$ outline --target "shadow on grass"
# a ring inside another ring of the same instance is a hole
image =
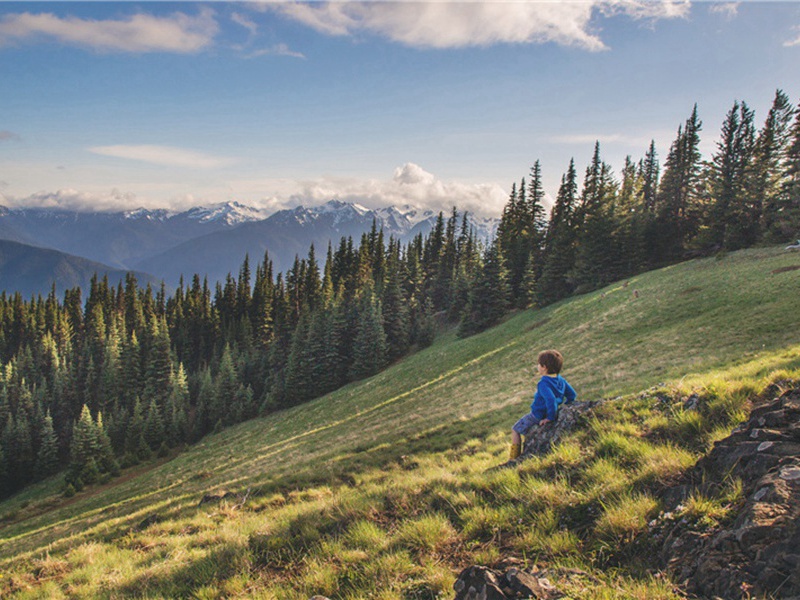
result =
[[[240,573],[249,571],[251,567],[250,553],[246,547],[230,544],[209,551],[206,555],[198,558],[169,573],[161,574],[144,573],[139,577],[110,592],[109,597],[141,598],[159,597],[172,598],[194,598],[200,588],[221,583]]]

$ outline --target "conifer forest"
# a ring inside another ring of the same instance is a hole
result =
[[[779,89],[768,114],[760,122],[745,102],[735,102],[723,121],[712,157],[703,157],[699,149],[703,124],[695,106],[662,157],[652,142],[641,158],[628,157],[618,173],[603,160],[599,143],[581,178],[574,160],[567,165],[550,214],[545,209],[540,162],[512,187],[494,240],[479,240],[462,212],[440,213],[432,231],[403,245],[374,226],[358,240],[346,238],[328,247],[323,259],[313,247],[285,273],[274,273],[269,256],[244,258],[238,273],[215,285],[189,273],[174,292],[140,286],[132,274],[116,287],[95,277],[89,290],[73,289],[28,299],[8,289],[0,297],[0,496],[9,496],[32,482],[63,472],[65,495],[117,476],[121,469],[174,451],[224,427],[316,398],[351,382],[371,376],[414,350],[430,345],[442,325],[458,326],[459,336],[475,334],[497,323],[509,310],[544,306],[636,274],[690,258],[760,245],[794,242],[800,234],[800,113]]]

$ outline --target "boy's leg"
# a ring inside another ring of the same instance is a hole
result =
[[[520,456],[521,452],[521,435],[516,431],[512,431],[512,439],[510,451],[509,456],[509,460],[514,460]]]

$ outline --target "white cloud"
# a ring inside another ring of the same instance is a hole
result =
[[[800,46],[800,26],[797,26],[792,29],[796,32],[797,37],[793,39],[785,41],[783,45],[785,47]]]
[[[250,59],[266,56],[280,56],[304,59],[307,57],[302,53],[291,50],[286,44],[280,43],[268,48],[257,50],[255,50],[243,55],[243,58]]]
[[[682,18],[687,17],[691,8],[691,2],[687,0],[656,1],[652,0],[606,0],[598,2],[598,6],[605,15],[622,14],[637,20],[645,19],[649,20]]]
[[[354,35],[365,32],[384,36],[393,41],[417,48],[456,48],[511,43],[553,43],[596,51],[607,48],[591,23],[596,12],[608,15],[623,14],[635,19],[655,19],[685,17],[691,5],[687,0],[659,2],[648,0],[590,0],[578,2],[500,2],[489,0],[476,0],[464,2],[435,1],[419,2],[297,2],[268,4],[275,10],[324,34],[337,36]]]
[[[390,180],[367,179],[325,178],[299,183],[299,189],[289,199],[287,205],[322,203],[333,198],[359,203],[370,208],[377,208],[393,205],[410,205],[420,209],[449,212],[454,206],[479,216],[499,217],[507,200],[507,191],[494,183],[473,184],[451,181],[443,181],[414,163],[407,163],[395,170]]]
[[[55,192],[39,192],[23,198],[6,198],[7,204],[12,207],[27,208],[49,208],[80,211],[94,211],[98,212],[124,210],[138,207],[135,194],[123,193],[115,189],[105,193],[92,193],[82,192],[72,189],[62,189]]]
[[[719,3],[713,3],[709,9],[711,13],[722,15],[726,19],[730,20],[738,16],[738,10],[741,2],[723,2]]]
[[[258,25],[253,21],[247,17],[239,13],[233,13],[231,16],[231,20],[235,23],[243,27],[249,31],[252,36],[256,35],[258,30]]]
[[[30,13],[10,14],[0,18],[0,46],[41,39],[52,39],[62,43],[90,48],[98,51],[143,53],[156,52],[195,53],[211,45],[218,29],[212,10],[205,9],[195,16],[177,13],[167,17],[160,17],[144,14],[137,14],[120,20],[95,20],[72,17],[61,17],[48,13],[34,14]]]
[[[475,46],[487,46],[500,43],[540,43],[553,42],[563,45],[580,47],[590,50],[601,50],[605,48],[601,40],[589,30],[593,6],[591,2],[556,3],[552,2],[386,2],[279,3],[274,7],[287,16],[328,35],[355,35],[361,32],[373,33],[412,47],[429,48],[455,48]]]
[[[100,146],[88,148],[90,152],[101,155],[132,160],[165,166],[169,166],[208,169],[226,166],[235,163],[234,159],[219,157],[177,147],[152,145],[112,145],[110,146]]]

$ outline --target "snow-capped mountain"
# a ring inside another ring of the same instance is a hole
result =
[[[263,210],[234,202],[192,208],[182,212],[142,209],[113,213],[91,213],[52,209],[9,209],[0,206],[0,238],[56,250],[122,269],[135,269],[165,280],[169,285],[176,285],[181,275],[187,280],[196,273],[208,277],[211,283],[224,279],[229,272],[236,274],[247,254],[253,262],[262,260],[265,252],[269,253],[276,272],[288,270],[296,256],[305,257],[313,243],[319,256],[323,255],[329,242],[337,246],[342,237],[352,237],[357,245],[363,234],[375,226],[382,229],[386,240],[392,237],[406,243],[418,234],[427,235],[435,225],[439,214],[406,206],[371,209],[355,203],[333,200],[319,206],[290,208],[270,214]],[[469,216],[469,222],[480,239],[487,240],[494,236],[499,219],[479,219]]]
[[[253,221],[257,221],[265,219],[269,216],[269,212],[265,210],[247,206],[234,201],[203,207],[194,207],[180,215],[185,218],[196,220],[202,223],[209,223],[213,222],[222,223],[229,226],[234,226]]]

